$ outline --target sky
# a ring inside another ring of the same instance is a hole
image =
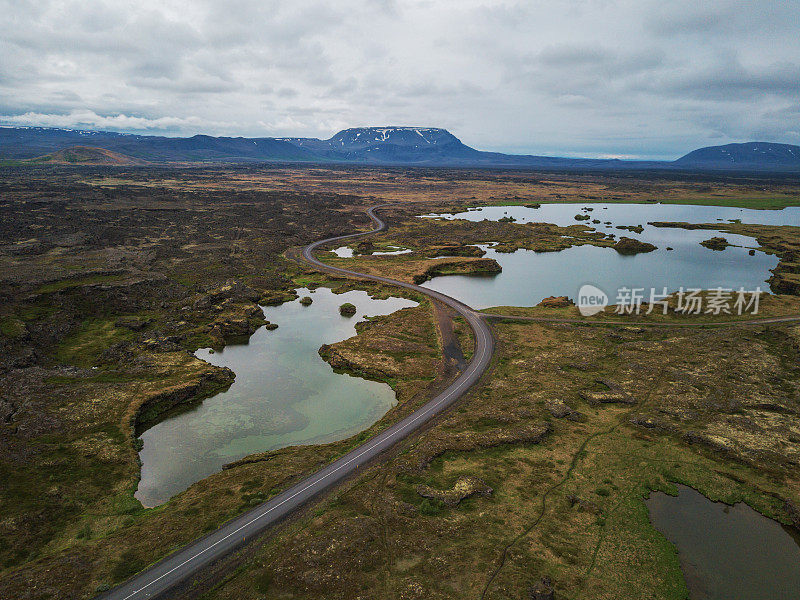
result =
[[[484,150],[566,156],[672,159],[700,146],[755,140],[800,144],[800,0],[714,1],[652,0],[346,0],[102,1],[0,0],[0,125],[65,127],[167,135],[309,136],[326,138],[345,127],[395,125],[445,127],[468,145]]]

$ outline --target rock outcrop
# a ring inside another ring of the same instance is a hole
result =
[[[485,251],[478,246],[470,245],[459,245],[457,246],[451,245],[436,247],[425,254],[432,258],[444,256],[456,256],[481,257],[485,255]]]
[[[474,495],[487,496],[493,492],[493,489],[487,485],[480,479],[474,476],[462,476],[456,482],[452,488],[447,490],[438,490],[427,485],[419,485],[416,492],[422,497],[441,501],[446,505],[452,507],[456,506],[465,499]]]
[[[479,258],[481,259],[456,261],[442,261],[430,266],[422,273],[414,275],[414,283],[420,284],[436,276],[452,274],[494,274],[502,272],[502,268],[496,260],[489,258]]]
[[[701,245],[712,250],[719,251],[724,251],[730,244],[725,237],[716,236],[707,240],[700,242],[700,246]]]
[[[655,245],[627,237],[621,237],[613,247],[619,254],[628,255],[632,255],[640,253],[645,253],[653,251],[657,249]]]
[[[566,296],[552,296],[543,299],[537,306],[547,308],[564,308],[575,305],[571,299]]]
[[[551,579],[549,577],[545,577],[528,589],[528,600],[555,600],[555,594]]]

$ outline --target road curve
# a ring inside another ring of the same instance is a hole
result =
[[[314,258],[313,251],[325,243],[369,235],[384,230],[387,225],[373,212],[383,205],[369,208],[367,213],[376,226],[370,231],[329,238],[315,242],[304,248],[302,255],[304,260],[320,270],[379,282],[410,289],[435,299],[451,307],[467,320],[475,335],[475,348],[473,356],[466,368],[447,388],[424,405],[397,423],[347,453],[335,461],[264,503],[222,525],[219,529],[195,541],[155,564],[118,587],[100,596],[104,600],[137,600],[157,598],[210,564],[236,550],[311,499],[337,483],[432,419],[460,398],[466,390],[476,383],[489,366],[494,349],[494,341],[489,327],[481,314],[451,297],[416,285],[327,265]]]

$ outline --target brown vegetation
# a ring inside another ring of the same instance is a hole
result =
[[[438,263],[474,263],[477,242],[501,242],[497,249],[551,251],[582,243],[609,246],[616,242],[589,227],[451,222],[413,218],[422,212],[503,203],[677,200],[745,205],[792,202],[798,187],[790,181],[563,174],[504,171],[246,166],[196,169],[29,166],[4,170],[0,179],[0,470],[0,596],[12,598],[87,598],[275,493],[424,402],[453,372],[454,363],[443,361],[429,304],[361,325],[359,336],[322,351],[337,368],[385,380],[396,388],[400,404],[369,432],[337,444],[292,448],[247,457],[188,489],[158,510],[145,510],[132,496],[139,475],[133,426],[144,426],[169,408],[193,402],[228,385],[232,374],[194,359],[191,350],[248,335],[263,321],[255,305],[296,298],[294,288],[312,283],[345,284],[310,273],[283,254],[316,239],[368,227],[363,208],[385,201],[414,202],[389,209],[391,230],[373,239],[376,248],[394,245],[415,249],[413,254],[330,260],[409,280]],[[558,593],[598,598],[680,596],[683,584],[672,550],[648,527],[640,499],[645,492],[681,480],[716,498],[745,499],[758,509],[790,522],[800,499],[796,488],[797,332],[787,324],[736,331],[674,331],[504,323],[495,326],[500,350],[492,375],[472,395],[421,435],[406,441],[383,468],[369,468],[237,563],[212,591],[200,580],[190,595],[206,591],[213,598],[280,597],[475,597],[488,586],[487,597],[519,596],[549,575]],[[713,224],[716,229],[756,236],[762,248],[780,255],[772,288],[795,294],[800,289],[797,228]],[[446,505],[475,476],[494,491]],[[771,299],[777,315],[799,311],[794,298],[782,295]],[[457,319],[453,330],[468,357],[472,342],[466,325]],[[573,314],[575,307],[541,307],[536,314]],[[360,281],[359,287],[390,293]]]

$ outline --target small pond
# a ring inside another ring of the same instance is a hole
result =
[[[394,255],[399,255],[413,252],[413,250],[405,248],[393,247],[390,246],[391,250],[379,251],[375,251],[370,254],[371,256]],[[352,248],[348,246],[341,246],[331,250],[338,258],[353,258],[354,252]]]
[[[800,598],[800,539],[797,533],[758,513],[742,502],[731,506],[709,500],[692,488],[678,485],[678,495],[674,497],[660,492],[653,493],[646,502],[652,523],[678,549],[681,565],[692,600],[792,600]]]
[[[195,355],[215,365],[229,367],[236,373],[236,380],[228,390],[204,401],[190,410],[169,418],[147,430],[140,436],[144,444],[140,454],[142,465],[141,479],[136,496],[145,506],[156,506],[198,481],[219,470],[223,465],[250,454],[292,445],[330,442],[348,437],[370,426],[384,415],[396,402],[394,391],[386,384],[337,373],[318,355],[319,346],[343,340],[355,335],[355,324],[368,316],[386,315],[417,303],[402,298],[374,299],[361,290],[334,295],[327,287],[312,292],[306,289],[297,290],[301,297],[307,295],[313,299],[311,306],[303,307],[298,300],[273,307],[263,307],[266,318],[280,327],[272,332],[261,327],[246,344],[228,346],[215,354],[207,349],[198,350]],[[346,301],[357,306],[357,313],[351,318],[341,316],[337,308]]]
[[[649,253],[626,257],[609,248],[575,246],[559,252],[539,253],[522,249],[512,253],[500,253],[485,244],[486,257],[496,259],[504,271],[494,276],[439,276],[427,282],[425,286],[458,298],[475,308],[498,306],[532,306],[549,296],[565,295],[574,299],[581,285],[592,284],[604,289],[613,304],[618,290],[623,287],[663,290],[676,291],[680,288],[713,288],[720,287],[770,290],[766,282],[778,261],[777,257],[759,251],[750,257],[749,249],[759,246],[753,238],[707,230],[690,230],[654,227],[646,224],[651,221],[684,221],[692,223],[709,223],[737,219],[745,223],[800,225],[800,207],[779,210],[754,210],[720,207],[649,204],[544,204],[538,209],[515,206],[486,207],[449,215],[429,215],[448,219],[495,220],[510,216],[519,223],[544,222],[563,226],[576,225],[575,214],[590,215],[590,220],[580,222],[603,232],[630,237],[654,244],[659,248]],[[717,251],[702,247],[700,242],[721,234],[732,244],[739,246]],[[641,233],[617,229],[616,226],[644,226]],[[591,223],[598,218],[602,223]]]

